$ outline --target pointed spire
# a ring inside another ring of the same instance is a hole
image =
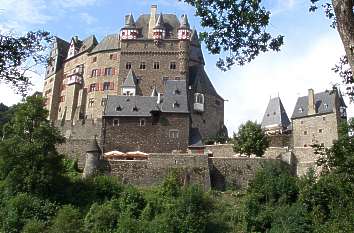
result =
[[[156,89],[156,85],[153,89],[152,94],[151,92],[151,97],[159,96],[158,95],[158,93]]]
[[[190,26],[188,20],[187,15],[183,14],[181,17],[180,24],[180,29],[190,29]]]
[[[158,18],[154,29],[164,29],[164,26],[163,15],[161,12]]]
[[[265,113],[261,124],[263,128],[268,130],[270,129],[275,130],[279,129],[280,130],[287,130],[290,125],[290,121],[284,107],[280,98],[281,97],[276,97],[271,99],[270,100],[268,106]]]
[[[125,80],[122,86],[123,87],[136,87],[136,77],[132,69],[130,69],[126,79]]]
[[[131,12],[130,14],[126,16],[125,24],[125,28],[135,28],[136,25],[135,24],[134,18]]]

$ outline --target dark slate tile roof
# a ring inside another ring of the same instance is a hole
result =
[[[194,66],[189,68],[189,85],[191,85],[196,92],[198,92],[218,97],[221,99],[223,99],[216,91],[214,87],[204,69],[203,66]]]
[[[104,38],[102,40],[92,51],[91,53],[94,53],[104,51],[115,50],[120,49],[119,42],[119,35],[117,34],[110,34],[112,35],[108,35]]]
[[[201,135],[198,128],[192,128],[190,129],[189,138],[189,146],[187,147],[194,148],[192,147],[197,148],[204,147],[204,144],[203,144]]]
[[[335,108],[335,100],[334,95],[339,95],[340,105],[340,106],[345,107],[346,107],[344,101],[342,97],[338,92],[339,91],[327,91],[315,94],[315,106],[316,114],[321,114],[332,113]],[[308,116],[308,96],[301,96],[303,97],[299,97],[296,104],[291,118],[293,119],[295,118],[299,118]]]
[[[187,93],[186,92],[186,82],[183,80],[167,80],[166,83],[164,96],[162,97],[162,101],[160,105],[160,108],[162,112],[169,112],[184,113],[188,113]]]
[[[151,116],[151,111],[159,111],[157,103],[157,97],[143,96],[108,96],[107,103],[105,111],[105,116],[124,116],[143,117],[147,117]],[[137,111],[133,111],[136,106]],[[120,111],[116,110],[120,107]]]
[[[165,94],[161,98],[160,103],[157,103],[158,97],[156,96],[108,96],[107,103],[104,115],[107,116],[122,116],[143,117],[147,117],[151,116],[151,111],[158,111],[168,113],[189,113],[188,109],[186,89],[186,84],[184,80],[167,80],[166,85]],[[137,111],[132,110],[136,107]],[[119,106],[119,111],[116,110]]]
[[[83,52],[91,49],[98,44],[96,37],[93,35],[90,36],[83,40],[80,48],[79,53],[82,53]]]
[[[284,128],[282,129],[287,129],[290,125],[290,121],[283,105],[280,98],[276,97],[277,98],[271,98],[269,102],[265,113],[261,124],[262,128],[273,125],[279,125],[277,126]]]
[[[163,17],[164,27],[166,30],[166,37],[169,38],[177,38],[177,31],[180,25],[180,23],[176,15],[172,14],[163,14]],[[143,14],[137,19],[136,24],[136,25],[139,30],[140,27],[142,38],[147,39],[148,37],[150,14]]]

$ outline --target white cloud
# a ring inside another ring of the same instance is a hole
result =
[[[288,52],[286,45],[281,52],[277,54],[271,53],[261,56],[251,63],[243,67],[237,67],[232,71],[225,73],[220,73],[213,70],[209,72],[211,77],[221,77],[213,80],[220,94],[229,101],[225,103],[225,123],[229,130],[229,134],[237,130],[238,126],[248,120],[256,120],[260,122],[266,109],[270,96],[275,97],[279,94],[286,109],[288,116],[291,117],[297,97],[307,95],[308,88],[313,88],[316,92],[320,92],[330,88],[333,84],[341,82],[340,78],[330,70],[344,52],[340,39],[336,34],[320,35],[312,41],[313,45],[309,50],[303,52],[303,56],[296,57]],[[354,111],[349,106],[348,111],[350,116],[354,116]],[[349,104],[348,99],[345,103]]]
[[[55,0],[52,2],[54,2],[60,6],[66,8],[84,7],[91,6],[96,4],[100,1],[98,0],[61,0],[59,1]]]
[[[87,24],[90,25],[96,22],[97,22],[97,18],[96,18],[93,16],[85,12],[84,13],[80,13],[79,15],[81,20],[82,21]]]

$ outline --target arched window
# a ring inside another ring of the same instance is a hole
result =
[[[204,103],[204,95],[200,93],[196,93],[195,96],[195,103],[205,104]]]

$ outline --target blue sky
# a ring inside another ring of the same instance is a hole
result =
[[[260,56],[253,62],[242,67],[234,67],[231,71],[222,72],[215,67],[217,56],[210,55],[204,48],[207,73],[221,96],[228,100],[225,104],[225,121],[230,134],[237,129],[239,125],[247,120],[254,120],[261,121],[270,97],[280,96],[290,118],[292,113],[297,97],[307,94],[308,88],[314,88],[316,93],[329,88],[332,84],[339,83],[340,79],[330,70],[344,52],[338,33],[329,27],[330,23],[320,11],[314,14],[308,13],[309,0],[264,0],[267,7],[272,11],[271,22],[268,29],[275,34],[281,34],[285,36],[285,44],[280,52],[271,52]],[[0,30],[20,33],[25,31],[42,29],[69,41],[72,36],[77,35],[82,39],[94,33],[99,41],[105,35],[118,32],[123,24],[124,15],[132,12],[136,19],[141,13],[149,13],[150,5],[157,4],[159,12],[180,14],[188,14],[191,25],[201,32],[198,18],[194,16],[194,9],[183,3],[179,3],[175,0],[65,0],[0,0]],[[21,98],[15,95],[13,91],[1,83],[0,102],[10,105],[18,102]],[[42,89],[43,78],[41,66],[37,68],[39,74],[33,73],[33,91]],[[354,116],[353,106],[347,100],[349,115]]]

